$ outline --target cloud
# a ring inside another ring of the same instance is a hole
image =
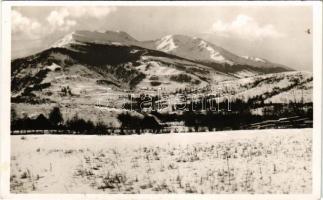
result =
[[[86,16],[87,17],[93,17],[98,18],[105,17],[111,13],[116,11],[117,9],[117,8],[112,6],[110,7],[96,7],[94,6],[90,7],[86,7],[82,6],[84,7],[69,7],[65,8],[69,13],[71,17],[73,17],[77,18]]]
[[[268,24],[261,26],[252,18],[246,15],[239,15],[231,22],[227,23],[220,20],[216,21],[212,26],[212,32],[218,34],[222,36],[230,36],[237,37],[245,39],[253,40],[269,38],[279,38],[284,36],[285,35],[279,32],[278,32],[274,26],[270,24]]]
[[[86,7],[82,6],[84,7],[65,7],[53,10],[50,13],[46,19],[51,26],[52,30],[68,31],[69,30],[74,26],[77,24],[77,19],[82,18],[88,17],[99,18],[105,17],[116,10],[116,7]]]
[[[111,13],[116,11],[116,7],[104,7],[86,6],[81,7],[72,6],[68,7],[64,7],[56,8],[49,12],[49,14],[42,19],[36,20],[23,15],[22,13],[18,11],[13,9],[11,13],[12,33],[14,35],[18,35],[23,36],[27,38],[34,39],[43,37],[49,35],[53,33],[63,33],[71,31],[73,28],[77,26],[78,22],[86,18],[95,18],[100,19],[107,16]]]
[[[23,16],[20,12],[13,10],[11,14],[11,29],[13,34],[26,34],[28,37],[33,38],[37,35],[37,33],[41,26],[39,22],[30,18]]]
[[[58,10],[51,11],[47,18],[46,19],[49,25],[51,31],[66,31],[71,30],[69,29],[77,24],[78,23],[74,20],[68,19],[69,15],[70,16],[69,12],[65,9],[56,11]]]

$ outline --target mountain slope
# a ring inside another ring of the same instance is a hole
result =
[[[242,79],[231,81],[224,81],[213,87],[218,88],[222,88],[221,92],[224,96],[231,95],[231,98],[241,99],[245,101],[264,101],[264,103],[284,103],[286,104],[291,102],[298,103],[302,102],[304,103],[313,102],[313,77],[312,73],[308,72],[298,71],[294,71],[290,72],[285,72],[269,74],[245,78],[240,78]]]
[[[228,51],[223,48],[202,39],[183,35],[169,35],[153,41],[139,41],[135,39],[128,34],[124,32],[107,31],[103,33],[101,32],[77,31],[68,35],[52,46],[57,47],[65,47],[72,43],[83,43],[108,44],[132,46],[136,46],[159,51],[185,58],[209,67],[217,71],[220,71],[224,73],[228,73],[239,78],[270,73],[282,72],[287,71],[292,71],[292,69],[288,67],[279,64],[273,63],[267,60],[250,56],[238,56]]]
[[[34,55],[12,61],[12,87],[13,97],[18,99],[25,96],[34,96],[54,100],[46,92],[60,94],[62,89],[61,85],[67,86],[72,84],[74,94],[81,95],[84,90],[95,95],[97,91],[103,91],[111,89],[116,91],[129,90],[155,90],[161,88],[167,91],[174,91],[180,88],[204,87],[226,83],[232,82],[231,88],[236,88],[235,84],[244,81],[243,77],[251,77],[250,80],[267,79],[262,74],[270,74],[274,72],[285,72],[291,69],[273,65],[267,60],[253,57],[237,56],[220,47],[216,46],[201,39],[180,35],[169,35],[159,40],[140,42],[124,32],[109,31],[105,32],[76,31],[66,36],[52,45],[49,49]],[[277,73],[274,77],[279,77],[281,73]],[[278,82],[272,86],[280,86]],[[250,65],[242,63],[251,63]]]
[[[213,67],[226,73],[230,72],[233,73],[237,73],[241,71],[248,71],[255,75],[258,75],[262,73],[272,73],[286,71],[291,71],[292,69],[282,65],[273,63],[267,60],[253,57],[249,56],[239,56],[232,53],[228,51],[223,48],[202,39],[201,38],[191,37],[183,35],[169,35],[157,40],[144,43],[144,46],[175,55],[185,58],[188,58]],[[222,63],[221,67],[218,66]]]
[[[30,97],[57,101],[56,96],[62,95],[63,87],[72,86],[72,93],[81,97],[85,89],[89,95],[93,90],[93,97],[100,93],[110,89],[117,90],[156,90],[160,88],[167,90],[175,90],[179,88],[196,87],[203,87],[214,82],[219,82],[226,80],[234,79],[234,77],[214,70],[208,67],[183,58],[165,53],[136,46],[114,44],[110,43],[102,44],[81,42],[68,37],[57,43],[62,47],[53,47],[37,54],[24,58],[12,60],[11,82],[12,96],[18,101],[24,101]]]

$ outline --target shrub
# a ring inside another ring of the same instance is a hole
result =
[[[197,79],[193,81],[194,82],[192,83],[197,85],[201,83],[201,81]]]
[[[94,124],[91,120],[87,120],[87,121],[78,117],[78,115],[75,115],[74,117],[66,122],[66,127],[70,130],[76,131],[78,133],[94,133],[95,128]]]
[[[138,75],[129,82],[129,85],[131,89],[132,89],[143,80],[146,76],[145,74],[141,73]]]
[[[158,76],[153,75],[153,76],[150,77],[149,80],[159,80]]]
[[[68,95],[72,96],[72,93],[70,88],[68,87],[70,86],[65,86],[67,87],[62,87],[61,90],[61,94],[62,92],[63,96],[67,96]]]
[[[105,125],[103,121],[99,120],[96,124],[94,128],[95,133],[98,134],[103,134],[107,133],[107,131],[108,127]]]
[[[192,77],[188,75],[184,74],[180,74],[178,75],[172,75],[170,78],[170,80],[182,83],[186,82],[189,83],[192,79]]]
[[[153,86],[157,86],[161,85],[161,82],[155,81],[153,81],[149,83]]]
[[[63,117],[62,115],[59,107],[54,107],[50,113],[49,116],[49,120],[56,126],[63,122]]]

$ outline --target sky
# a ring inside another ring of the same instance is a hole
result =
[[[12,48],[11,52],[13,58],[29,55],[47,48],[66,34],[76,30],[95,30],[99,31],[110,30],[118,30],[126,32],[138,40],[153,40],[171,34],[183,34],[202,38],[241,56],[248,55],[267,59],[273,62],[283,64],[298,70],[312,71],[312,34],[308,34],[305,30],[313,28],[312,19],[312,8],[308,6],[276,6],[272,5],[266,6],[215,6],[103,6],[97,7],[91,6],[75,7],[71,6],[51,7],[39,6],[35,7],[27,6],[13,7],[11,14]]]

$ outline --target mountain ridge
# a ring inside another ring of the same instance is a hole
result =
[[[273,63],[265,59],[261,59],[262,61],[251,59],[257,57],[250,56],[246,57],[237,55],[228,51],[223,48],[200,38],[178,34],[168,35],[158,39],[146,41],[139,41],[134,38],[125,32],[121,31],[107,31],[103,32],[93,31],[77,31],[68,35],[69,37],[73,36],[74,41],[70,40],[70,42],[80,42],[104,44],[125,45],[131,45],[161,51],[192,60],[210,63],[236,65],[247,65],[259,68],[276,68],[278,67],[287,71],[293,70],[292,68],[279,64]]]
[[[266,60],[262,60],[252,57],[248,57],[244,58],[233,54],[220,47],[207,42],[199,38],[182,35],[169,35],[156,40],[140,42],[125,32],[119,31],[92,32],[90,31],[77,31],[66,35],[55,43],[49,48],[39,53],[26,57],[13,60],[11,64],[12,84],[12,91],[15,96],[32,95],[33,91],[41,90],[45,87],[50,87],[57,80],[56,89],[65,84],[59,77],[66,76],[73,80],[70,84],[74,84],[78,81],[79,85],[85,84],[79,81],[91,82],[93,88],[111,88],[114,90],[155,90],[159,88],[163,88],[168,91],[172,91],[192,87],[202,88],[211,85],[216,85],[224,81],[237,80],[243,78],[290,71],[289,69],[278,66],[270,67],[260,67],[244,64],[236,64],[234,59],[248,59],[253,60],[258,63],[269,62]],[[195,51],[201,52],[194,56]]]

